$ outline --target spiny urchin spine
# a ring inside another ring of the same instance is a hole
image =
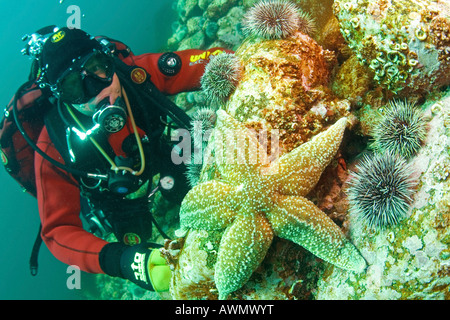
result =
[[[426,122],[424,119],[422,111],[406,101],[395,100],[390,102],[385,110],[381,120],[375,126],[372,133],[374,141],[370,147],[381,153],[388,151],[401,155],[407,159],[417,153],[421,146],[426,136]]]
[[[387,227],[395,225],[404,218],[405,218],[409,209],[415,184],[414,180],[410,177],[411,169],[404,159],[400,156],[389,152],[381,154],[377,153],[370,155],[365,155],[360,164],[356,166],[356,172],[351,172],[347,190],[350,216],[357,221],[361,221],[368,225],[370,228],[382,230]]]
[[[190,133],[193,144],[196,149],[192,156],[191,161],[187,166],[185,174],[190,187],[194,187],[198,184],[203,166],[202,161],[203,154],[215,124],[217,117],[215,110],[207,107],[204,107],[197,110],[192,117]]]
[[[223,53],[216,56],[212,57],[210,61],[205,68],[205,71],[201,79],[201,86],[203,91],[211,105],[222,105],[234,91],[240,79],[242,71],[242,66],[240,60],[233,53]]]
[[[309,14],[302,11],[293,2],[285,0],[262,0],[252,7],[246,14],[243,21],[244,31],[248,37],[250,35],[264,39],[284,39],[294,35],[298,30],[312,36],[315,32],[315,23]]]
[[[191,188],[195,187],[199,182],[202,169],[203,165],[201,164],[191,163],[187,165],[187,170],[185,171],[185,175],[187,179],[188,183]]]
[[[194,142],[194,146],[198,148],[202,148],[207,141],[216,121],[217,116],[214,110],[210,108],[205,107],[199,109],[193,114],[191,124],[191,136]]]
[[[300,10],[298,10],[298,29],[299,31],[312,37],[316,34],[317,31],[315,19],[308,13]]]
[[[263,39],[279,39],[286,38],[293,35],[298,28],[298,14],[296,5],[291,2],[283,0],[263,0],[259,2],[248,11],[244,18],[244,31],[247,33]]]

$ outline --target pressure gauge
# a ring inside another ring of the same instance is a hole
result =
[[[160,183],[161,188],[167,191],[171,190],[174,186],[175,182],[173,178],[174,177],[169,176],[165,176],[161,178],[159,183]]]

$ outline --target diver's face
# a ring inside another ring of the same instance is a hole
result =
[[[72,104],[75,109],[81,113],[88,116],[93,116],[96,111],[97,105],[98,103],[106,98],[110,98],[109,99],[110,104],[114,104],[114,103],[119,96],[121,96],[121,87],[120,82],[116,74],[114,74],[113,79],[111,85],[102,90],[98,95],[86,103],[82,104]]]

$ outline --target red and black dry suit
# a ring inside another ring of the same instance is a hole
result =
[[[37,196],[42,227],[42,239],[55,257],[66,264],[79,266],[82,271],[94,273],[106,273],[99,259],[100,253],[108,242],[84,230],[80,217],[81,199],[80,192],[83,188],[79,179],[57,168],[36,153],[35,166]],[[116,72],[130,100],[130,104],[142,139],[147,141],[146,152],[146,170],[143,176],[148,179],[171,164],[170,152],[161,151],[165,148],[159,141],[164,126],[161,121],[165,114],[144,97],[140,97],[140,91],[146,91],[137,84],[147,77],[164,95],[171,95],[200,89],[200,80],[209,57],[225,51],[221,48],[213,48],[206,51],[192,49],[176,52],[182,62],[180,71],[173,75],[164,72],[157,63],[161,63],[162,54],[145,54],[136,56],[132,55],[123,60],[122,73]],[[70,160],[63,154],[67,152],[65,133],[63,124],[56,111],[46,119],[46,125],[40,135],[37,145],[53,158],[67,164]],[[112,156],[135,157],[131,153],[136,152],[136,142],[129,121],[127,126],[117,133],[97,137]],[[93,171],[100,169],[104,172],[111,167],[102,158],[91,142],[86,140],[78,143],[82,152],[75,152],[76,160],[75,164],[81,165],[82,169]],[[113,196],[106,192],[84,188],[85,192],[92,197],[101,207],[102,203],[112,206],[120,205],[122,197]],[[145,69],[147,74],[133,71],[135,66]],[[103,163],[103,168],[96,168],[100,163]],[[183,191],[177,191],[179,196],[183,196]],[[56,134],[59,139],[50,139]],[[77,138],[71,137],[75,145]],[[62,149],[58,148],[57,144],[62,145]],[[135,161],[133,166],[140,166]],[[126,206],[120,209],[126,211]],[[79,114],[80,120],[84,117]]]

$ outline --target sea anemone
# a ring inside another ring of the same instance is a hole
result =
[[[205,68],[205,71],[201,79],[201,86],[204,93],[212,105],[223,104],[234,91],[240,79],[242,71],[242,66],[240,60],[233,53],[223,53],[216,56],[212,57],[210,61]]]
[[[346,192],[348,196],[350,216],[356,220],[365,222],[370,228],[379,229],[384,229],[390,226],[395,225],[405,217],[408,211],[415,183],[411,176],[411,169],[404,159],[400,156],[391,152],[387,152],[382,154],[376,153],[369,155],[365,155],[361,162],[356,167],[356,172],[350,172],[350,180]]]
[[[198,148],[202,148],[205,143],[207,143],[208,133],[213,129],[216,119],[216,114],[214,110],[210,108],[205,107],[199,109],[193,114],[191,124],[191,136],[193,140],[194,146]]]
[[[407,159],[416,154],[425,138],[426,134],[426,122],[420,109],[415,107],[414,104],[410,104],[405,101],[395,100],[390,102],[388,106],[385,110],[381,120],[375,126],[372,133],[374,141],[370,146],[375,150],[382,153],[386,151],[401,155]]]
[[[260,38],[267,39],[283,39],[293,35],[298,30],[300,17],[298,7],[292,2],[284,0],[262,0],[252,7],[249,10],[244,17],[243,26],[247,35],[253,35]]]

